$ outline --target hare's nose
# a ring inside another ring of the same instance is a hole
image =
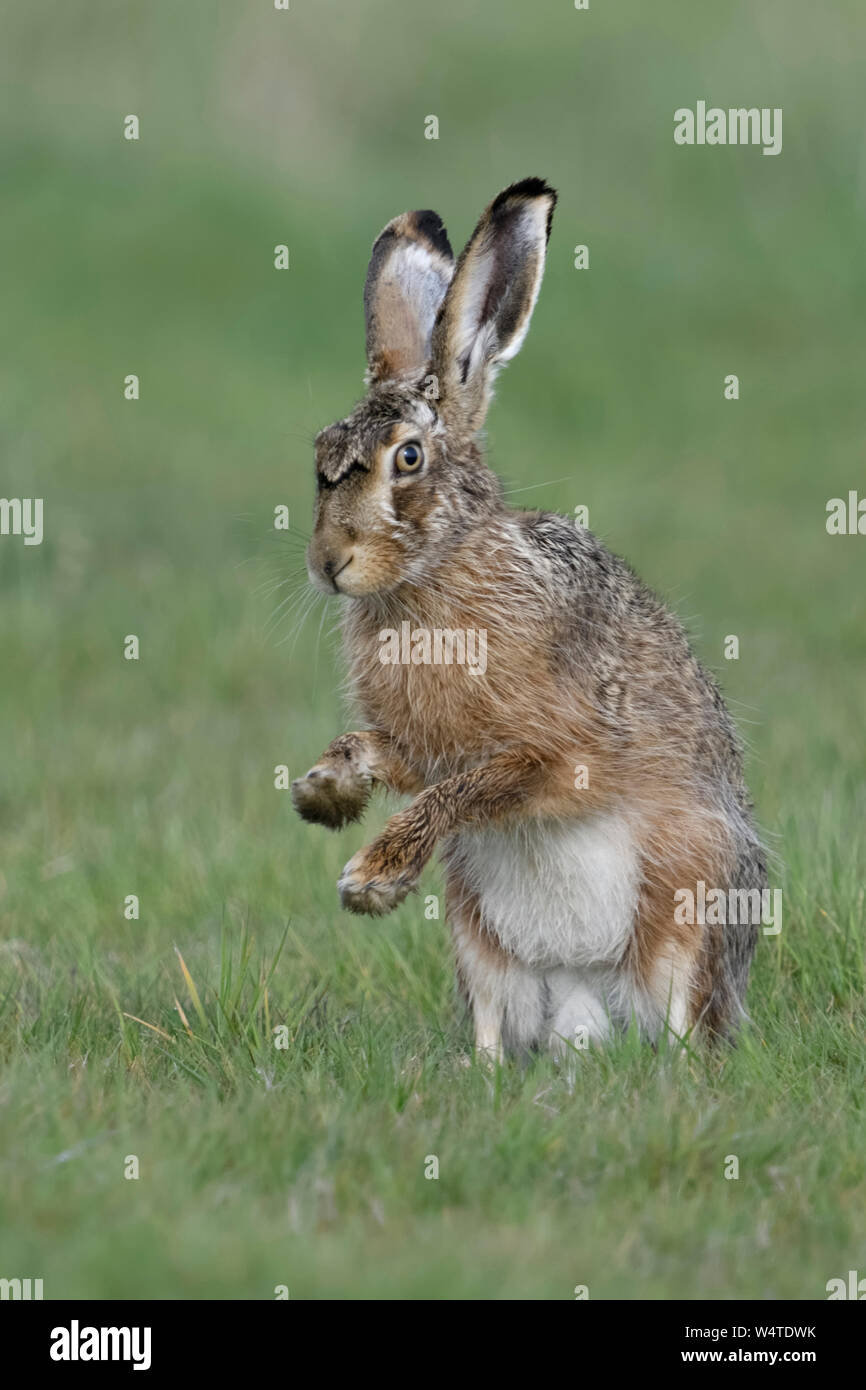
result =
[[[333,559],[326,560],[322,567],[324,573],[327,578],[333,579],[346,568],[353,558],[351,554],[347,559],[340,561]]]

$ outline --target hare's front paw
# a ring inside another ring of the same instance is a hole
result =
[[[304,776],[293,781],[291,790],[294,807],[304,819],[337,830],[361,817],[370,795],[372,782],[370,775],[357,769],[348,760],[340,761],[324,758]]]
[[[408,869],[396,871],[393,866],[386,864],[384,856],[375,844],[360,851],[346,865],[337,885],[342,906],[351,912],[376,916],[385,915],[399,905],[416,885],[418,875]]]

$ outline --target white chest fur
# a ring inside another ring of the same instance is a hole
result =
[[[468,888],[479,896],[485,922],[504,946],[527,965],[541,967],[564,965],[580,967],[619,961],[633,929],[637,900],[639,866],[632,833],[624,816],[607,813],[578,821],[531,821],[500,828],[488,827],[462,831],[448,844],[447,857],[458,869]]]

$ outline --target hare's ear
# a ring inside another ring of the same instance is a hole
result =
[[[404,213],[390,222],[378,237],[373,247],[364,290],[368,382],[372,383],[410,372],[421,372],[428,362],[433,325],[452,276],[454,267],[453,255],[442,221],[435,212],[425,210]]]
[[[442,413],[473,433],[483,422],[497,368],[516,355],[525,337],[541,283],[556,194],[542,179],[530,178],[506,188],[486,209],[462,254],[433,330],[431,369],[438,379]]]

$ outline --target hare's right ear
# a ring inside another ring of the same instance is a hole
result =
[[[421,372],[428,363],[433,326],[453,273],[453,255],[444,226],[436,213],[426,210],[404,213],[390,222],[378,237],[373,247],[364,292],[366,327],[367,381],[371,384],[410,372]]]
[[[485,211],[462,254],[433,331],[431,372],[437,377],[442,414],[460,428],[474,433],[483,422],[497,369],[517,353],[526,335],[543,276],[546,249],[557,193],[541,179],[529,177],[501,192]]]

